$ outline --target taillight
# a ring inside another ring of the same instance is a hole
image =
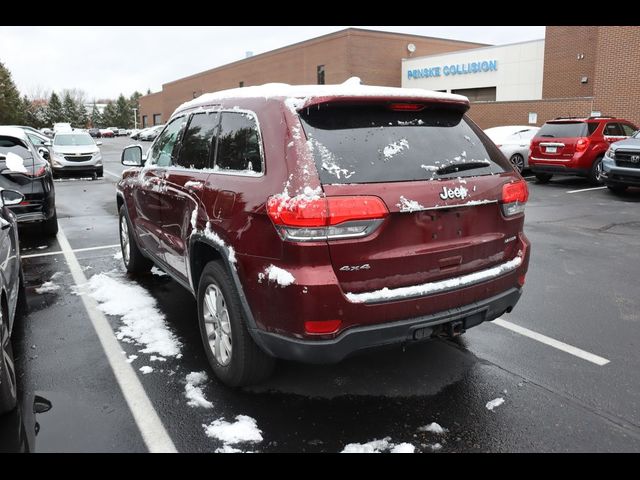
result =
[[[279,195],[268,198],[267,211],[278,232],[283,239],[293,241],[313,241],[329,239],[350,238],[356,238],[368,235],[374,231],[388,214],[388,209],[380,198],[372,196],[315,197],[310,199],[300,196],[291,198]]]
[[[38,165],[34,164],[29,166],[25,166],[26,170],[26,175],[30,176],[31,177],[40,177],[46,174],[46,165]]]
[[[590,142],[588,138],[582,137],[577,140],[575,148],[576,152],[584,152],[588,147]]]
[[[522,180],[511,183],[503,184],[501,203],[504,216],[512,216],[524,212],[525,206],[528,199],[528,189],[526,181]]]
[[[391,103],[389,106],[390,109],[394,111],[420,111],[425,108],[425,104],[407,103]]]

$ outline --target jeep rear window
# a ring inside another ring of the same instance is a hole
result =
[[[392,111],[387,104],[369,105],[326,104],[305,109],[299,113],[322,183],[327,184],[393,182],[497,174],[511,168],[497,148],[480,129],[468,121],[459,108],[440,105],[427,105],[422,111]],[[455,172],[437,173],[438,168],[451,164],[461,164],[472,161],[480,162],[480,166]]]
[[[587,123],[583,122],[564,122],[560,123],[545,123],[536,136],[538,137],[555,138],[582,137],[587,135]]]

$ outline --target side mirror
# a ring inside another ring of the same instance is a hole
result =
[[[17,191],[5,189],[0,192],[0,198],[4,206],[18,205],[25,199],[24,195]]]
[[[97,146],[101,146],[103,143],[102,141],[97,141],[96,144]]]
[[[38,153],[44,158],[48,160],[50,156],[49,150],[45,148],[41,147],[39,148],[38,149]]]
[[[126,166],[132,166],[134,167],[143,165],[142,152],[141,146],[137,145],[133,145],[125,148],[122,153],[121,159],[121,163]]]

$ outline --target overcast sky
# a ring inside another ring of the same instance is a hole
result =
[[[245,58],[247,50],[257,54],[346,28],[346,26],[180,27],[110,27],[106,26],[90,27],[14,27],[0,27],[0,61],[11,71],[13,79],[22,94],[33,96],[36,92],[76,88],[85,91],[88,101],[97,98],[115,98],[120,92],[128,96],[136,90],[146,93],[148,88],[155,92],[160,90],[163,83]],[[360,26],[365,28],[494,44],[503,44],[544,38],[544,26]]]

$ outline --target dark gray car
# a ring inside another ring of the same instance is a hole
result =
[[[604,182],[609,189],[616,193],[620,193],[626,190],[630,186],[635,186],[640,187],[640,129],[630,138],[613,143],[606,152],[603,158],[603,178]]]

